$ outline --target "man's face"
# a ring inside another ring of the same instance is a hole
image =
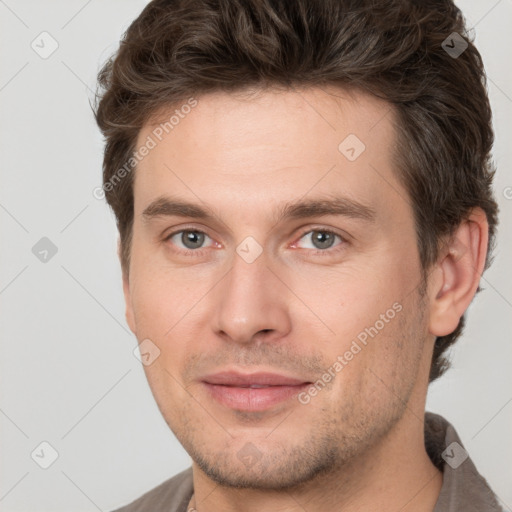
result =
[[[166,422],[203,472],[220,483],[274,489],[297,484],[369,454],[397,424],[408,406],[422,412],[431,352],[428,348],[428,313],[418,291],[421,275],[412,209],[406,192],[397,180],[392,159],[394,133],[389,105],[367,96],[336,90],[309,89],[299,92],[264,92],[247,98],[221,93],[205,95],[162,137],[157,125],[146,125],[139,135],[137,149],[151,138],[157,143],[137,166],[134,185],[135,212],[129,278],[125,283],[128,322],[139,340],[156,345],[161,353],[144,371]],[[178,207],[170,203],[191,203],[197,210]],[[196,216],[200,208],[210,216]],[[170,119],[175,106],[162,119]]]

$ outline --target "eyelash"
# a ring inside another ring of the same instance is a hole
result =
[[[302,233],[297,240],[299,241],[306,235],[315,232],[319,232],[329,234],[339,238],[341,242],[333,248],[328,248],[324,250],[316,249],[306,249],[312,251],[314,255],[328,256],[341,250],[342,250],[347,242],[345,238],[338,233],[328,229],[318,228],[310,228]],[[182,255],[194,257],[202,256],[207,249],[208,248],[190,249],[183,249],[179,248],[178,251]],[[166,242],[170,240],[175,235],[186,232],[199,233],[211,238],[207,233],[198,229],[189,229],[185,228],[173,232],[168,235],[166,235],[163,241]]]

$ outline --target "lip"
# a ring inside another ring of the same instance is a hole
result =
[[[249,374],[244,374],[236,372],[221,372],[204,377],[201,381],[210,395],[219,403],[229,408],[247,412],[256,411],[263,411],[288,400],[295,396],[312,383],[305,380],[267,372],[260,372]]]

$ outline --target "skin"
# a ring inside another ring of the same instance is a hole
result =
[[[487,226],[484,213],[476,208],[444,247],[436,265],[429,271],[424,296],[419,292],[422,274],[411,206],[406,191],[395,176],[392,158],[394,140],[393,113],[388,104],[362,93],[330,88],[286,91],[268,90],[239,94],[213,93],[198,97],[198,104],[138,163],[134,185],[134,222],[130,265],[123,274],[127,321],[139,341],[149,339],[161,350],[158,358],[144,370],[163,417],[193,459],[194,505],[198,511],[325,510],[433,511],[442,483],[442,475],[432,464],[424,448],[423,420],[434,337],[452,332],[476,292],[487,245]],[[250,412],[233,409],[213,400],[201,382],[204,375],[232,369],[244,373],[267,371],[316,382],[366,327],[373,326],[395,303],[401,310],[305,405],[295,397],[262,411]],[[331,198],[336,195],[364,205],[374,213],[372,219],[333,214],[278,220],[275,212],[288,201]],[[165,215],[142,215],[149,206],[164,195],[212,210],[211,219]],[[355,161],[349,161],[337,148],[349,134],[355,134],[367,147]],[[237,254],[236,247],[249,235],[262,247],[262,254],[250,264]],[[185,247],[179,230],[207,233],[200,249]],[[332,246],[317,248],[313,234],[335,231]],[[137,146],[141,146],[156,126],[155,119],[141,130]],[[253,457],[249,466],[240,455],[248,452]]]

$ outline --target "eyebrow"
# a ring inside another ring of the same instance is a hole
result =
[[[340,216],[372,222],[375,220],[376,214],[375,210],[366,205],[344,197],[333,197],[326,199],[315,199],[301,200],[286,203],[278,208],[274,214],[277,222],[289,219],[299,219],[317,216],[325,216],[329,215]],[[214,220],[219,218],[211,209],[179,199],[170,198],[164,196],[156,199],[143,211],[142,216],[145,221],[149,221],[153,218],[171,216],[185,217],[206,220]]]

